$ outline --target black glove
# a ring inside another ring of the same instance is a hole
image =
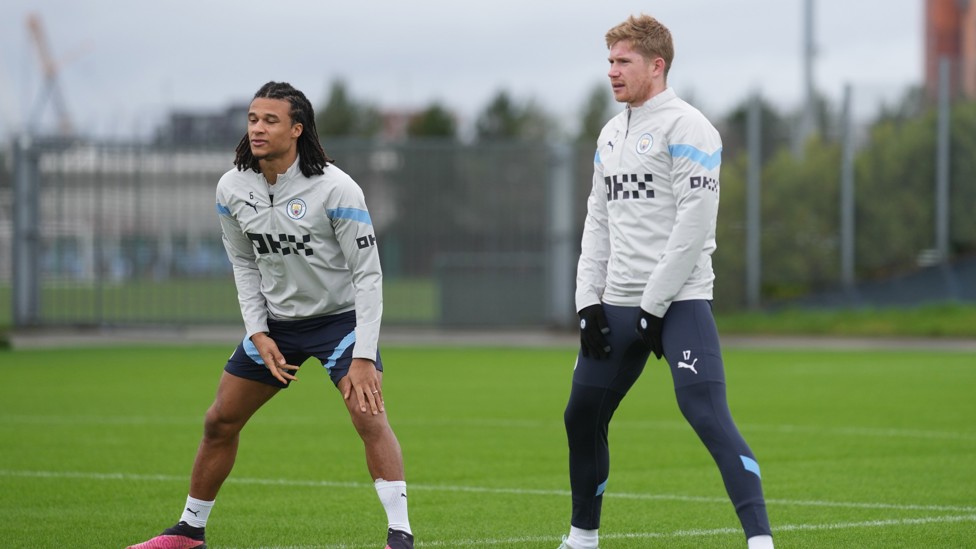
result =
[[[636,329],[637,333],[642,341],[659,360],[662,356],[664,351],[662,342],[663,322],[663,318],[655,316],[641,309]]]
[[[602,304],[596,304],[584,308],[579,311],[580,327],[581,351],[584,357],[592,356],[597,359],[608,358],[611,348],[606,336],[610,331]]]

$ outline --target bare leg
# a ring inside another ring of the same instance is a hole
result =
[[[367,467],[373,480],[381,478],[388,481],[404,480],[404,470],[401,450],[397,439],[389,424],[385,412],[376,415],[361,412],[355,399],[351,398],[344,401],[350,414],[353,424],[364,443]],[[345,389],[350,382],[347,378],[343,378],[338,385],[341,394]]]
[[[197,499],[208,501],[214,500],[223,483],[229,475],[235,462],[240,432],[252,415],[281,389],[266,384],[238,377],[224,372],[219,383],[215,400],[207,412],[205,418],[204,432],[193,467],[190,485],[190,496]]]

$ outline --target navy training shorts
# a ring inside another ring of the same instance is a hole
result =
[[[310,357],[315,356],[327,370],[332,381],[336,386],[347,373],[351,364],[355,337],[356,318],[355,310],[337,314],[298,320],[268,320],[269,335],[275,342],[288,364],[300,366]],[[237,347],[223,369],[230,374],[285,389],[289,384],[283,384],[272,375],[249,338],[245,338]],[[377,349],[375,364],[377,371],[383,371],[380,354]],[[297,376],[298,370],[292,373]]]

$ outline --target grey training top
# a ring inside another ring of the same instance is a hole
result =
[[[352,178],[334,165],[328,165],[321,176],[306,177],[300,172],[298,159],[271,187],[261,173],[232,169],[221,177],[216,190],[216,208],[222,229],[224,245],[233,267],[246,336],[268,331],[267,319],[295,320],[355,310],[357,319],[353,357],[375,360],[382,313],[382,275],[374,231],[362,191]]]

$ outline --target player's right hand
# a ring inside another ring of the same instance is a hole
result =
[[[283,384],[287,384],[291,381],[297,380],[294,374],[300,367],[288,364],[287,365],[285,357],[281,353],[274,340],[264,333],[256,333],[251,336],[251,340],[263,360],[266,367],[275,378]]]
[[[611,348],[606,336],[610,331],[602,304],[596,304],[584,308],[579,311],[580,324],[581,352],[584,357],[592,357],[598,359],[603,359],[609,356]]]

